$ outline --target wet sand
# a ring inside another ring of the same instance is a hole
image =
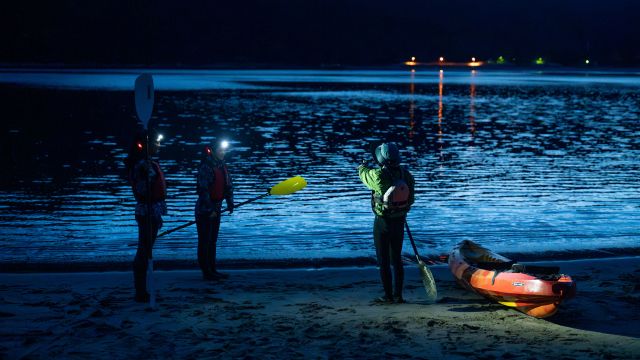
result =
[[[229,270],[230,279],[220,282],[204,282],[196,270],[157,271],[155,275],[159,306],[154,312],[133,301],[132,273],[125,272],[2,274],[0,285],[0,358],[198,358],[202,357],[279,359],[284,358],[432,358],[485,359],[640,358],[640,257],[556,262],[563,272],[577,280],[577,297],[567,302],[556,315],[548,319],[535,319],[465,291],[455,283],[447,267],[440,265],[432,268],[439,290],[439,302],[428,306],[415,264],[406,264],[405,304],[372,305],[371,300],[382,292],[375,267],[275,270]]]

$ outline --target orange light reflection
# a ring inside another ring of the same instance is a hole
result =
[[[439,93],[438,102],[438,143],[440,144],[439,148],[441,157],[442,157],[443,142],[442,141],[442,129],[443,107],[443,86],[444,72],[441,70],[439,74],[438,95]]]
[[[475,105],[476,85],[475,83],[476,71],[472,69],[471,73],[470,96],[470,116],[469,114],[470,125],[471,137],[472,135],[472,138],[475,133],[476,129],[475,118]]]

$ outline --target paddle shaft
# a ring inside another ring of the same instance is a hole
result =
[[[190,226],[196,223],[195,219],[194,221],[190,221],[184,224],[172,229],[163,232],[158,235],[158,237],[162,237],[163,236],[174,232]],[[267,192],[267,193],[261,195],[243,202],[234,205],[234,208],[236,208],[249,203],[254,202],[263,198],[270,195],[271,194]],[[221,212],[221,214],[229,210],[224,208]]]
[[[412,246],[417,260],[420,261],[421,261],[418,251],[413,238],[409,227],[405,219],[405,228],[409,237],[410,241]]]
[[[147,168],[145,176],[146,186],[146,195],[148,200],[146,206],[147,235],[144,242],[145,251],[147,256],[147,259],[152,260],[152,245],[153,229],[151,212],[152,208],[151,203],[148,199],[151,199],[151,187],[150,174],[151,167],[149,153],[149,136],[147,131],[145,138],[146,143],[145,152],[145,160]]]

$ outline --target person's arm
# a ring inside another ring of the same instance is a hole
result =
[[[147,177],[150,177],[148,182],[152,181],[151,177],[152,175],[148,165],[147,161],[141,160],[134,165],[133,174],[133,187],[135,194],[136,199],[141,200],[147,198]]]
[[[364,165],[359,165],[358,170],[359,176],[362,182],[371,190],[380,194],[381,190],[381,178],[379,169],[371,169]]]
[[[201,208],[208,209],[213,209],[213,204],[209,193],[209,189],[213,181],[212,170],[207,165],[201,164],[196,177],[197,181],[196,187],[197,187],[198,200]]]

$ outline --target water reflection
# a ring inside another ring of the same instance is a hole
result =
[[[470,128],[472,139],[476,129],[475,120],[475,107],[476,85],[475,80],[476,74],[476,70],[471,70],[470,91],[470,101],[469,118]]]
[[[524,86],[503,81],[494,84],[486,71],[457,73],[447,70],[447,97],[444,93],[444,73],[387,75],[368,73],[368,83],[329,81],[308,75],[302,83],[263,82],[238,89],[198,91],[159,91],[153,120],[167,137],[160,155],[169,187],[169,214],[164,220],[167,229],[193,219],[195,171],[202,146],[223,133],[234,141],[227,158],[235,179],[237,202],[257,196],[279,181],[294,175],[304,175],[310,185],[292,197],[273,197],[239,210],[223,222],[220,243],[221,258],[331,257],[372,256],[368,195],[355,174],[357,164],[368,155],[369,143],[386,137],[414,150],[406,153],[406,161],[415,171],[418,199],[410,215],[414,234],[423,254],[445,252],[463,237],[483,243],[497,250],[537,250],[636,245],[640,227],[640,162],[640,93],[632,78],[620,79],[620,86],[548,81],[544,76]],[[7,113],[2,125],[3,160],[9,170],[2,173],[0,195],[0,260],[58,261],[130,259],[134,250],[126,245],[136,239],[131,192],[122,174],[122,161],[136,121],[130,93],[0,87]],[[157,242],[158,258],[195,259],[196,229],[190,228]]]
[[[415,116],[415,100],[414,96],[415,90],[415,68],[410,73],[410,77],[411,81],[409,87],[410,98],[409,105],[409,131],[408,136],[410,144],[413,143],[415,133],[414,129],[416,125]]]
[[[443,108],[443,93],[444,75],[444,71],[440,69],[439,73],[438,92],[438,110],[437,115],[438,133],[437,131],[438,141],[437,139],[440,160],[442,161],[444,160],[443,153],[443,134],[442,130]]]

